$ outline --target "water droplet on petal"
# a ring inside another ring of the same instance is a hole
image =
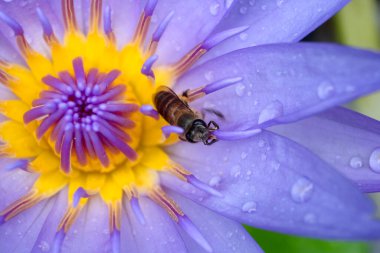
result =
[[[241,209],[242,209],[243,212],[252,213],[256,211],[257,206],[256,202],[252,201],[251,201],[244,203]]]
[[[235,93],[239,96],[243,96],[245,92],[245,85],[241,84],[237,84],[239,85],[236,85],[235,89]]]
[[[247,40],[248,36],[248,34],[243,32],[244,33],[240,33],[239,36],[239,38],[243,41]]]
[[[233,0],[225,0],[225,7],[226,9],[230,8],[233,2]]]
[[[376,148],[371,154],[369,159],[369,163],[370,167],[374,172],[379,173],[380,173],[380,148]]]
[[[258,142],[258,146],[261,148],[265,146],[266,143],[265,142],[263,139],[260,139]]]
[[[311,197],[313,192],[314,186],[312,182],[305,178],[300,178],[294,183],[291,189],[291,195],[292,199],[296,202],[301,203],[308,201]]]
[[[335,91],[334,87],[331,83],[327,82],[322,82],[318,87],[317,94],[318,92],[318,97],[321,99],[326,99],[334,95]]]
[[[254,0],[249,0],[249,4],[250,6],[254,6],[256,1]]]
[[[261,111],[259,115],[258,124],[268,121],[281,116],[283,115],[283,105],[280,101],[276,100],[275,101],[268,105]]]
[[[210,179],[208,184],[210,185],[208,186],[215,187],[219,186],[219,185],[222,179],[220,176],[215,176]]]
[[[244,6],[240,8],[239,12],[243,15],[245,15],[246,14],[248,9],[246,8],[248,7]]]
[[[50,246],[48,242],[44,241],[42,241],[38,244],[38,248],[43,252],[48,252],[50,250]]]
[[[238,165],[236,165],[231,168],[230,175],[236,178],[240,176],[241,172],[241,167]]]
[[[307,213],[304,217],[304,222],[309,224],[313,224],[316,223],[316,215],[312,213]]]
[[[285,1],[286,0],[277,0],[276,3],[277,6],[280,7],[282,6]]]
[[[219,12],[220,7],[219,3],[215,3],[210,5],[209,10],[211,15],[216,16]]]
[[[243,161],[245,158],[246,158],[248,154],[246,152],[242,152],[240,156]]]
[[[214,78],[214,73],[211,71],[207,71],[204,75],[205,79],[210,82],[214,80],[215,76]]]
[[[361,158],[359,157],[352,157],[350,160],[350,166],[355,169],[363,167],[363,162]]]

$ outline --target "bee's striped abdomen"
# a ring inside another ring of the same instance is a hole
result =
[[[158,112],[169,124],[179,126],[185,128],[187,127],[183,125],[181,118],[185,117],[192,121],[195,116],[194,112],[176,95],[176,93],[169,88],[162,85],[158,90],[154,97],[154,103]]]

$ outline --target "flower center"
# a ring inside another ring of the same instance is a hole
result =
[[[90,30],[85,36],[77,27],[73,0],[61,0],[65,29],[64,41],[60,42],[54,33],[51,25],[43,12],[37,8],[37,13],[43,27],[44,39],[50,49],[51,57],[46,57],[33,50],[25,38],[23,29],[18,22],[0,11],[0,19],[14,31],[19,49],[27,64],[27,68],[0,60],[0,82],[6,84],[19,100],[0,101],[0,112],[9,119],[0,124],[0,136],[4,144],[0,151],[16,159],[9,165],[10,169],[20,168],[32,172],[37,172],[39,176],[30,192],[0,212],[0,223],[8,220],[42,200],[68,188],[68,208],[58,227],[53,248],[59,249],[68,230],[90,197],[98,193],[109,208],[110,234],[119,246],[122,203],[127,199],[139,222],[144,223],[144,216],[139,206],[138,196],[146,196],[162,206],[173,219],[196,241],[207,250],[211,251],[210,246],[179,207],[165,193],[160,187],[159,172],[165,171],[211,195],[223,197],[218,191],[201,181],[180,165],[170,160],[163,147],[179,140],[174,133],[186,135],[192,128],[169,122],[172,116],[166,108],[169,104],[158,97],[159,111],[155,111],[152,99],[158,87],[170,85],[205,53],[220,42],[243,31],[248,27],[235,28],[210,36],[192,49],[180,60],[171,66],[152,68],[158,57],[155,53],[159,42],[173,14],[169,15],[159,23],[151,38],[150,42],[146,43],[146,37],[157,0],[148,0],[140,17],[133,40],[119,50],[112,27],[110,7],[102,9],[102,0],[91,0]],[[173,94],[169,97],[176,102],[169,105],[183,104],[191,115],[189,127],[197,120],[197,115],[186,103],[241,81],[241,77],[232,77],[224,80],[219,80],[194,90],[186,90],[186,98]],[[242,133],[213,131],[213,137],[222,140],[233,140],[244,136],[256,134],[257,129]],[[202,132],[194,128],[187,141],[203,141],[207,144],[206,138],[197,137]],[[167,123],[159,114],[167,116]],[[207,126],[202,122],[203,129]]]
[[[32,102],[33,108],[24,114],[24,122],[26,123],[43,118],[36,131],[37,138],[41,139],[49,130],[50,141],[55,143],[54,147],[55,151],[60,156],[61,167],[67,174],[71,169],[71,156],[77,168],[85,167],[91,161],[91,168],[97,168],[94,161],[99,161],[102,166],[106,168],[110,166],[109,153],[116,154],[122,152],[129,160],[135,160],[137,156],[136,152],[128,144],[131,140],[131,136],[126,132],[135,126],[134,121],[130,119],[130,115],[138,109],[138,104],[128,102],[125,94],[126,86],[121,84],[114,84],[120,74],[119,70],[113,70],[108,73],[99,73],[97,69],[91,68],[86,76],[84,69],[82,58],[77,58],[73,60],[74,77],[67,71],[60,72],[57,78],[50,75],[46,76],[41,80],[51,89],[40,92],[40,97]]]

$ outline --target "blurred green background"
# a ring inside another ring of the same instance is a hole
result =
[[[321,41],[336,42],[347,45],[375,50],[380,50],[380,0],[353,0],[347,6],[334,17],[307,37],[305,41]],[[286,235],[261,230],[249,227],[246,227],[249,232],[261,246],[266,253],[380,253],[380,242],[358,242],[328,241],[305,238]],[[380,92],[360,99],[347,106],[355,110],[380,120]],[[376,200],[380,209],[380,194],[371,196]]]

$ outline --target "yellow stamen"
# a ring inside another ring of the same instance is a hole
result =
[[[68,31],[73,32],[77,30],[77,24],[75,15],[74,2],[73,0],[62,0],[62,8],[64,20],[65,27],[66,31]]]
[[[80,211],[83,207],[83,205],[79,205],[76,207],[70,207],[66,210],[65,214],[60,223],[57,230],[58,231],[62,229],[63,229],[65,233],[67,232],[74,222]]]
[[[44,196],[40,194],[35,190],[31,190],[30,192],[15,202],[0,213],[1,216],[5,216],[5,221],[6,221],[10,219],[25,210],[33,206],[39,202],[43,199],[44,199]]]
[[[90,23],[91,25],[91,32],[97,32],[99,28],[101,19],[102,12],[101,14],[102,6],[102,0],[92,0],[91,3]]]
[[[168,197],[162,189],[158,187],[157,186],[154,190],[149,193],[149,197],[152,199],[163,208],[165,209],[170,216],[174,221],[178,222],[178,215],[184,216],[183,215],[185,214],[183,212],[178,206],[172,199]]]
[[[121,226],[121,201],[118,201],[108,204],[109,212],[109,227],[111,232],[115,229],[119,230],[120,232]]]

